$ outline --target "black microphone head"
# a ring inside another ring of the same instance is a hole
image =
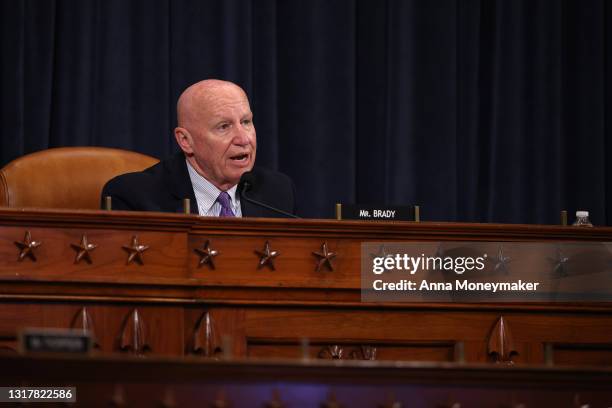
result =
[[[251,171],[246,171],[248,172],[243,173],[240,179],[238,186],[238,191],[242,193],[249,191],[250,189],[254,184],[255,177]]]

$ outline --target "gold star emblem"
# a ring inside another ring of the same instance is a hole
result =
[[[148,249],[149,249],[149,245],[143,245],[139,244],[138,240],[138,236],[133,236],[132,239],[131,246],[123,246],[121,247],[129,253],[127,261],[128,266],[133,260],[142,266],[144,264],[142,258],[142,253]]]
[[[271,250],[269,241],[266,241],[264,247],[264,251],[254,250],[260,256],[260,260],[258,265],[258,269],[262,268],[263,266],[267,265],[273,270],[275,270],[274,263],[274,258],[280,255],[280,252]]]
[[[87,235],[83,234],[81,239],[80,244],[71,244],[71,247],[77,251],[74,263],[77,264],[83,259],[90,264],[92,263],[90,251],[91,253],[98,246],[88,242]]]
[[[212,268],[210,269],[215,269],[213,258],[220,254],[217,250],[210,248],[210,241],[207,239],[203,247],[204,248],[195,248],[195,252],[197,252],[200,256],[198,267],[207,264]]]
[[[313,255],[319,258],[317,262],[316,271],[320,271],[321,267],[325,265],[331,270],[333,271],[333,267],[332,260],[336,257],[336,253],[329,251],[328,246],[326,241],[321,246],[321,252],[312,252]]]
[[[36,241],[32,240],[31,234],[29,230],[27,230],[24,237],[23,241],[14,241],[15,245],[20,249],[20,253],[18,257],[18,261],[22,261],[27,255],[32,261],[36,261],[36,257],[34,251],[38,247],[43,243],[40,241]]]

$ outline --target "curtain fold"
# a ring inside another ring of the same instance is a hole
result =
[[[215,77],[237,82],[249,93],[258,135],[258,164],[288,173],[296,183],[301,214],[306,217],[332,217],[335,202],[405,205],[421,204],[423,220],[534,223],[558,223],[560,210],[589,209],[594,224],[612,224],[612,144],[609,137],[611,82],[612,8],[603,0],[380,0],[287,1],[269,0],[98,0],[64,1],[13,0],[0,3],[0,89],[0,166],[25,153],[57,146],[92,145],[119,147],[165,158],[177,149],[173,140],[176,100],[185,87],[201,79]]]

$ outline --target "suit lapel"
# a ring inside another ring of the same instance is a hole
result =
[[[187,168],[187,166],[183,152],[178,152],[166,163],[167,187],[174,201],[175,211],[182,212],[183,210],[183,199],[188,198],[190,199],[191,214],[199,214],[197,203]]]

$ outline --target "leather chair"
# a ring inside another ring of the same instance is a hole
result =
[[[106,182],[117,175],[142,170],[159,162],[156,158],[135,152],[119,149],[99,147],[60,147],[32,153],[13,160],[0,170],[0,206],[11,207],[28,207],[86,209],[99,209],[101,190]]]

